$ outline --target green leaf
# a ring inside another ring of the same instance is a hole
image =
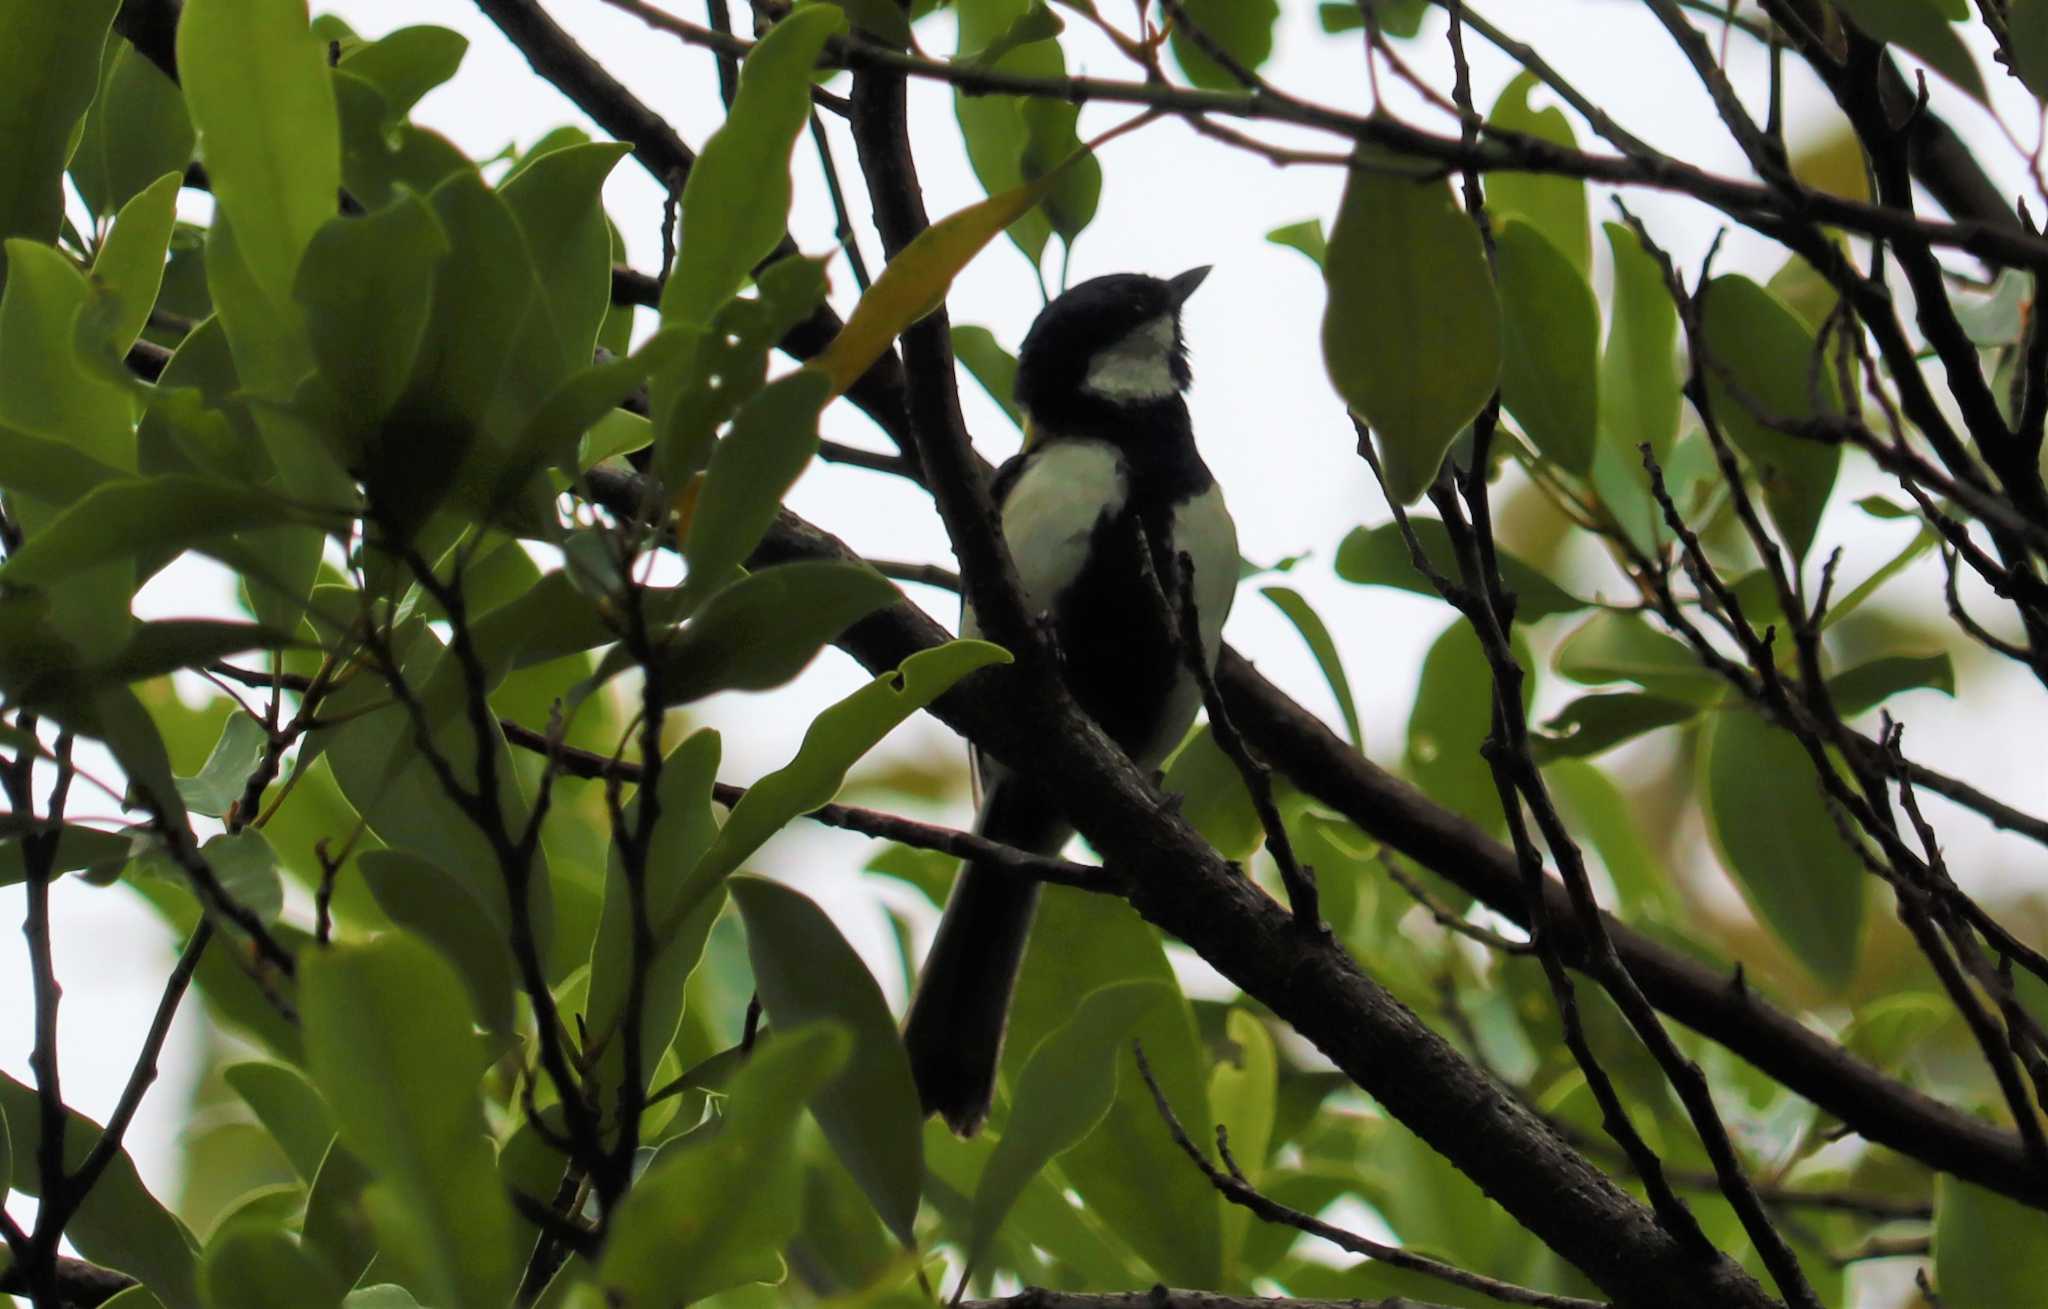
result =
[[[1921,688],[1936,690],[1953,697],[1955,693],[1954,668],[1948,652],[1920,656],[1896,655],[1876,658],[1828,679],[1828,690],[1838,713],[1845,718],[1866,712],[1895,694]]]
[[[1256,1015],[1242,1008],[1232,1007],[1225,1022],[1225,1032],[1233,1053],[1211,1071],[1208,1100],[1220,1131],[1226,1131],[1231,1154],[1253,1187],[1263,1186],[1276,1111],[1277,1085],[1277,1056],[1271,1036]],[[1224,1211],[1225,1275],[1240,1279],[1247,1271],[1238,1266],[1253,1215],[1235,1204]]]
[[[1071,1150],[1095,1130],[1112,1108],[1120,1080],[1139,1083],[1134,1068],[1120,1079],[1133,1029],[1148,1010],[1163,1004],[1172,993],[1168,987],[1153,981],[1128,981],[1101,987],[1080,1000],[1068,1021],[1041,1041],[1016,1078],[1012,1111],[975,1192],[967,1259],[969,1269],[981,1266],[1006,1215],[1024,1190],[1053,1160]]]
[[[1960,5],[1952,15],[1942,0],[1835,0],[1837,7],[1871,38],[1899,45],[1979,101],[1988,103],[1986,89],[1971,54],[1950,20],[1964,15]]]
[[[1272,54],[1279,7],[1277,0],[1187,0],[1183,7],[1187,20],[1246,68],[1256,72]],[[1239,79],[1214,59],[1193,39],[1184,23],[1172,26],[1169,45],[1175,60],[1190,83],[1199,88],[1230,91],[1245,90]]]
[[[1532,751],[1538,762],[1591,756],[1658,728],[1690,720],[1701,711],[1698,703],[1637,692],[1621,692],[1581,696],[1543,724],[1543,733],[1531,738]]]
[[[912,655],[894,673],[885,673],[814,718],[794,758],[750,787],[718,831],[718,838],[690,874],[686,893],[678,893],[679,913],[687,913],[794,817],[830,803],[846,779],[846,770],[900,723],[951,689],[954,683],[979,668],[1010,662],[1009,652],[983,641],[953,641]],[[673,928],[676,915],[663,920],[656,934]]]
[[[850,1048],[845,1034],[829,1026],[784,1033],[755,1051],[727,1091],[725,1115],[715,1135],[694,1134],[665,1146],[611,1218],[609,1237],[595,1275],[609,1303],[684,1306],[731,1287],[750,1282],[781,1280],[780,1252],[799,1223],[801,1172],[795,1149],[796,1128],[806,1103],[838,1072]]]
[[[432,313],[421,336],[408,386],[410,407],[431,412],[434,405],[469,424],[486,427],[500,389],[517,389],[523,399],[516,416],[524,424],[543,394],[539,389],[565,368],[586,366],[589,359],[563,361],[564,346],[541,333],[542,325],[524,323],[542,291],[520,222],[507,198],[491,190],[475,170],[466,167],[447,178],[427,197],[450,248],[434,280]],[[515,342],[545,351],[545,360],[514,351]],[[594,265],[577,265],[577,273],[593,279],[600,275]],[[548,250],[550,260],[565,258],[570,251]],[[528,195],[524,187],[507,187],[508,194]],[[528,214],[528,220],[538,227],[541,215]],[[546,197],[567,204],[572,196]],[[538,206],[544,197],[529,197]]]
[[[288,301],[300,258],[316,232],[334,216],[341,183],[339,124],[323,46],[308,30],[304,0],[188,0],[177,32],[177,60],[186,102],[199,133],[213,193],[220,208],[234,224],[237,244],[256,285],[274,302]]]
[[[984,327],[955,325],[950,329],[955,356],[1010,419],[1021,431],[1024,419],[1014,400],[1016,360],[996,339],[993,333]]]
[[[2038,100],[2048,100],[2048,0],[2010,0],[2006,14],[2008,37],[2016,73]]]
[[[1597,440],[1600,320],[1598,307],[1586,278],[1533,224],[1511,217],[1500,230],[1496,243],[1504,355],[1500,380],[1503,402],[1542,454],[1573,473],[1589,473]]]
[[[4,1204],[12,1184],[13,1166],[13,1156],[11,1134],[5,1115],[4,1106],[0,1106],[0,1204]]]
[[[1705,704],[1720,696],[1723,684],[1700,663],[1688,646],[1652,627],[1638,615],[1605,610],[1591,617],[1566,637],[1553,652],[1553,667],[1566,678],[1585,684],[1602,684],[1626,680],[1635,682],[1662,698]]]
[[[166,173],[182,173],[193,154],[196,137],[178,86],[125,39],[106,41],[97,96],[89,109],[69,165],[71,177],[87,207],[100,219],[114,214],[136,194]]]
[[[791,198],[789,163],[797,139],[810,115],[811,74],[826,40],[846,29],[844,13],[822,5],[798,10],[779,21],[754,48],[742,66],[737,97],[724,125],[707,141],[685,184],[681,205],[681,234],[676,266],[662,294],[662,320],[708,327],[717,309],[735,294],[751,270],[770,254],[783,237]]]
[[[1610,329],[1599,372],[1600,426],[1607,440],[1631,452],[1640,444],[1648,441],[1660,463],[1668,459],[1677,431],[1681,407],[1681,384],[1676,365],[1677,313],[1657,265],[1630,228],[1610,222],[1603,227],[1613,256],[1615,286]]]
[[[816,453],[818,416],[829,394],[830,380],[817,370],[802,369],[768,385],[737,413],[731,431],[715,448],[688,523],[683,552],[688,571],[686,590],[701,600],[723,585],[752,551],[775,518],[783,497]]]
[[[74,326],[90,296],[89,282],[63,254],[48,246],[13,239],[7,243],[7,283],[0,299],[0,423],[61,443],[102,464],[126,470],[135,466],[134,405],[126,390],[87,370],[78,352]],[[32,537],[38,526],[32,519],[24,526]]]
[[[396,29],[375,41],[355,47],[344,55],[339,66],[379,88],[392,119],[404,118],[421,97],[454,76],[467,49],[468,39],[451,29],[420,25]]]
[[[1582,281],[1591,277],[1591,238],[1585,182],[1575,178],[1516,172],[1489,172],[1485,186],[1486,209],[1497,222],[1508,214],[1525,218],[1572,267]],[[1578,144],[1568,119],[1561,109],[1553,106],[1539,110],[1530,107],[1527,96],[1540,85],[1535,73],[1524,71],[1516,75],[1503,90],[1488,116],[1487,127],[1503,129],[1572,149]]]
[[[988,197],[1004,195],[1048,173],[1079,146],[1072,106],[1036,104],[1018,96],[969,96],[955,92],[954,107],[972,168]],[[1093,158],[1084,158],[1052,182],[1047,195],[1031,197],[1031,207],[1006,225],[1010,238],[1036,267],[1056,229],[1070,241],[1093,216],[1101,187],[1101,169]],[[1035,0],[978,0],[958,8],[956,59],[971,60],[994,47],[1025,20]],[[1036,40],[1010,48],[992,65],[996,71],[1024,76],[1063,77],[1067,71],[1064,51],[1056,40]]]
[[[484,1029],[498,1034],[512,1031],[515,1023],[515,965],[509,949],[510,923],[504,900],[481,897],[468,882],[408,849],[367,850],[358,857],[357,868],[380,909],[397,925],[409,930],[434,947],[462,976]]]
[[[335,1114],[341,1137],[377,1177],[382,1200],[370,1208],[384,1248],[421,1273],[430,1302],[461,1308],[504,1305],[519,1275],[519,1252],[513,1244],[513,1214],[498,1185],[477,1093],[485,1062],[469,1004],[456,973],[428,948],[399,934],[360,945],[334,946],[302,957],[298,990],[309,1069]]]
[[[93,284],[95,309],[102,297],[108,302],[96,325],[101,328],[98,341],[114,358],[124,355],[142,331],[158,298],[175,217],[175,204],[183,178],[176,173],[161,176],[124,204],[93,264],[90,279]]]
[[[85,870],[115,868],[127,862],[134,852],[135,840],[126,834],[105,832],[72,824],[61,826],[57,848],[52,857],[50,872],[56,874]],[[0,887],[14,885],[26,879],[26,867],[22,843],[18,838],[0,842]]]
[[[297,1243],[275,1222],[254,1216],[232,1221],[209,1241],[201,1268],[202,1298],[209,1309],[269,1309],[286,1304],[307,1309],[338,1309],[348,1288],[325,1262]]]
[[[1279,586],[1261,588],[1261,593],[1285,615],[1307,644],[1332,693],[1345,722],[1349,739],[1355,747],[1363,749],[1363,734],[1353,694],[1339,654],[1327,627],[1306,599],[1293,589]]]
[[[1327,242],[1324,234],[1322,222],[1318,217],[1272,229],[1266,236],[1266,241],[1297,250],[1314,262],[1320,268],[1324,265],[1327,252]]]
[[[1228,860],[1243,861],[1259,848],[1266,835],[1240,772],[1214,739],[1210,725],[1204,724],[1193,731],[1170,762],[1160,788],[1169,795],[1179,796],[1181,815]]]
[[[1425,659],[1414,705],[1408,722],[1404,772],[1431,797],[1493,832],[1502,831],[1503,819],[1491,769],[1480,750],[1491,730],[1494,687],[1490,666],[1469,624],[1460,616],[1436,639]],[[1524,707],[1533,694],[1534,668],[1517,632],[1515,653],[1528,675],[1523,682]]]
[[[244,531],[308,521],[308,514],[274,495],[248,486],[189,476],[162,476],[150,478],[130,478],[98,486],[25,544],[0,569],[0,577],[11,585],[48,587],[98,565],[146,554],[174,555]]]
[[[275,852],[260,828],[248,828],[236,833],[215,835],[202,844],[200,850],[227,896],[268,924],[275,922],[283,908],[283,889]]]
[[[1579,759],[1559,759],[1544,766],[1544,777],[1558,799],[1570,829],[1592,848],[1615,886],[1620,908],[1628,914],[1653,913],[1672,907],[1676,899],[1668,872],[1645,838],[1636,818],[1636,804],[1600,769]]]
[[[565,147],[542,154],[503,182],[499,194],[523,233],[545,312],[533,315],[522,325],[516,358],[528,367],[528,377],[507,368],[505,392],[493,412],[493,421],[513,431],[523,424],[535,406],[566,376],[589,366],[597,333],[610,307],[610,233],[602,206],[601,187],[629,147],[621,143],[602,142]]]
[[[801,561],[763,569],[724,587],[660,652],[650,675],[656,679],[663,705],[685,704],[724,689],[763,690],[784,684],[800,673],[823,647],[859,619],[901,598],[894,584],[866,565],[825,561]]]
[[[957,61],[965,65],[983,67],[991,65],[1013,50],[1036,41],[1050,41],[1064,31],[1065,23],[1056,12],[1043,3],[1034,2],[986,45],[969,54],[963,53]]]
[[[2038,1239],[2040,1213],[2022,1203],[1941,1173],[1936,1178],[1933,1266],[1935,1287],[1947,1309],[1998,1309],[2028,1303],[2048,1278],[2048,1247]]]
[[[732,895],[746,924],[749,956],[763,1006],[777,1031],[793,1031],[824,1019],[842,1026],[854,1040],[843,1071],[812,1100],[811,1110],[838,1157],[888,1227],[907,1248],[914,1244],[912,1229],[923,1181],[922,1130],[924,1115],[904,1047],[882,991],[861,960],[814,901],[782,885],[750,876],[732,881]]]
[[[1819,982],[1835,990],[1846,985],[1855,969],[1861,946],[1867,898],[1863,865],[1846,844],[1823,800],[1809,758],[1794,736],[1744,708],[1722,711],[1709,723],[1700,779],[1708,827],[1723,862],[1762,921]]]
[[[278,1062],[254,1061],[229,1065],[222,1076],[256,1114],[263,1126],[277,1142],[296,1172],[309,1184],[314,1183],[336,1135],[333,1119],[318,1091],[297,1068]]]
[[[9,144],[0,159],[0,239],[24,236],[43,243],[56,240],[63,214],[62,176],[74,143],[74,133],[94,96],[99,77],[101,52],[119,0],[84,0],[72,5],[52,5],[33,0],[7,0],[0,4],[0,27],[8,36],[0,46],[0,138]],[[6,264],[0,261],[0,285],[6,284]]]
[[[641,1032],[643,1090],[653,1076],[656,1060],[674,1042],[684,1009],[685,992],[725,898],[715,890],[691,906],[681,903],[689,888],[691,874],[719,830],[710,797],[722,749],[718,733],[701,729],[688,737],[662,760],[657,820],[645,859],[645,910],[653,931],[654,954],[647,965]],[[590,951],[588,998],[584,1009],[588,1044],[598,1053],[592,1076],[602,1091],[599,1103],[608,1107],[625,1080],[623,1025],[633,961],[631,895],[621,851],[614,844],[606,867],[602,908]],[[626,815],[627,830],[634,830],[647,797],[638,795]]]
[[[190,810],[212,817],[224,817],[231,806],[239,800],[268,743],[268,733],[263,724],[247,713],[230,713],[223,726],[222,732],[199,773],[190,778],[180,778],[178,788]]]
[[[354,433],[367,437],[394,407],[410,375],[433,304],[434,274],[450,246],[432,210],[418,196],[407,194],[375,213],[360,217],[338,215],[328,220],[310,239],[293,285],[293,295],[304,311],[308,336],[319,370],[339,400],[341,414]],[[373,447],[364,471],[374,496],[387,454]],[[406,474],[415,477],[432,466],[415,450],[407,449]],[[411,447],[423,443],[420,432],[392,433],[393,443]],[[460,458],[460,449],[441,455],[436,464]],[[447,474],[433,467],[441,482],[446,484]]]
[[[1390,496],[1398,503],[1414,502],[1428,488],[1457,434],[1481,411],[1501,377],[1502,334],[1500,309],[1477,231],[1441,179],[1415,180],[1368,165],[1350,170],[1324,265],[1329,297],[1322,328],[1324,358],[1337,392],[1375,429]]]
[[[1181,997],[1159,933],[1126,905],[1075,888],[1045,887],[1015,997],[1001,1062],[1012,1115],[1025,1112],[1024,1072],[1043,1042],[1076,1017],[1091,994],[1118,982],[1153,983],[1165,990],[1162,1002],[1146,1006],[1134,1032],[1176,1114],[1189,1124],[1208,1123],[1207,1065],[1188,1004]],[[1151,1096],[1139,1077],[1118,1076],[1114,1100],[1099,1124],[1060,1158],[1060,1170],[1088,1213],[1128,1245],[1160,1281],[1179,1286],[1217,1285],[1222,1273],[1220,1200],[1165,1134]]]
[[[1435,598],[1438,594],[1428,578],[1416,570],[1398,525],[1391,522],[1371,528],[1354,528],[1340,544],[1333,568],[1339,577],[1356,584],[1390,586]],[[1557,614],[1583,609],[1590,603],[1569,594],[1536,569],[1503,550],[1496,553],[1504,584],[1518,597],[1517,618],[1526,622]],[[1411,517],[1409,521],[1433,568],[1450,575],[1457,571],[1450,536],[1439,519]]]
[[[911,15],[894,0],[828,0],[845,11],[851,24],[863,33],[899,50],[907,49],[912,43]]]
[[[127,1151],[118,1152],[65,1228],[66,1241],[85,1259],[125,1272],[145,1283],[168,1309],[199,1309],[196,1247],[189,1232],[145,1189]],[[36,1150],[31,1147],[32,1131],[22,1126],[39,1122],[39,1102],[36,1090],[0,1073],[0,1112],[16,1132],[29,1138],[12,1151],[12,1190],[27,1196],[41,1196],[41,1182]],[[75,1111],[68,1113],[64,1143],[66,1168],[77,1169],[102,1134],[98,1124]]]
[[[320,1164],[308,1195],[302,1231],[305,1246],[318,1251],[345,1281],[352,1284],[360,1278],[377,1254],[377,1240],[364,1201],[374,1178],[355,1155],[336,1139],[329,1147]]]
[[[1711,355],[1706,379],[1715,419],[1755,472],[1770,514],[1795,557],[1802,560],[1812,544],[1840,463],[1842,446],[1809,440],[1773,430],[1732,393],[1720,370],[1726,369],[1750,404],[1775,421],[1796,422],[1839,410],[1831,370],[1815,366],[1815,339],[1802,322],[1773,295],[1747,278],[1731,274],[1714,278],[1701,294],[1703,348]]]

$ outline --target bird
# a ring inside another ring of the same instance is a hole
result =
[[[1097,277],[1069,288],[1045,305],[1020,345],[1013,393],[1026,431],[1023,450],[996,470],[990,488],[1028,612],[1048,626],[1064,681],[1076,702],[1141,769],[1156,769],[1183,739],[1202,703],[1179,637],[1178,608],[1161,604],[1161,587],[1181,596],[1178,559],[1187,555],[1203,658],[1213,670],[1241,568],[1234,525],[1217,484],[1196,448],[1185,393],[1192,380],[1181,320],[1183,306],[1211,271],[1205,265],[1166,279],[1130,272]],[[962,1137],[977,1133],[990,1111],[1008,1013],[1040,892],[1037,882],[969,861],[955,881],[906,1015],[904,1040],[925,1113],[937,1113]],[[974,830],[986,838],[1038,854],[1057,854],[1074,832],[1047,781],[982,756],[974,762],[981,797]],[[980,631],[970,607],[961,616],[964,637]]]

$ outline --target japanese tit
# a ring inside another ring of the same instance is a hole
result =
[[[991,489],[1030,613],[1048,616],[1066,683],[1077,702],[1141,768],[1156,768],[1187,733],[1201,695],[1157,588],[1179,597],[1178,556],[1185,551],[1193,563],[1192,591],[1205,659],[1213,668],[1238,577],[1237,535],[1219,489],[1196,448],[1183,392],[1191,382],[1180,310],[1210,270],[1202,266],[1168,279],[1122,273],[1080,283],[1047,304],[1021,343],[1014,399],[1025,416],[1025,450],[998,469]],[[953,888],[910,1006],[904,1035],[923,1105],[964,1136],[976,1132],[990,1109],[1006,1020],[1038,897],[1037,883],[969,863]],[[1056,854],[1073,832],[1043,779],[984,759],[977,761],[982,797],[975,830],[992,840],[1037,853]],[[971,609],[962,616],[963,635],[978,631]]]

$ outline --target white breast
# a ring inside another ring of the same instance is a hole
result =
[[[1122,510],[1130,491],[1123,461],[1112,446],[1096,440],[1062,440],[1049,446],[1029,460],[1000,509],[1002,531],[1017,567],[1027,608],[1034,614],[1047,610],[1085,566],[1091,537],[1099,521]]]

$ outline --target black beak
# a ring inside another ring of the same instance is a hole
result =
[[[1167,280],[1170,301],[1177,311],[1202,283],[1212,270],[1212,266],[1201,266],[1189,270]]]

